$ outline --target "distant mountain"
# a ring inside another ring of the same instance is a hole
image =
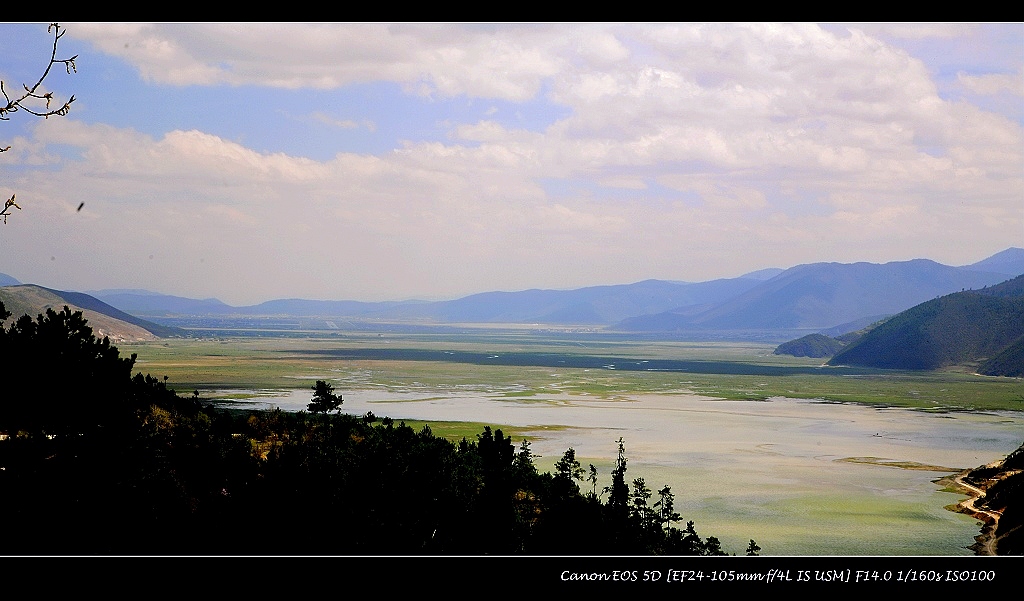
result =
[[[628,319],[616,325],[615,329],[634,332],[704,330],[790,330],[819,331],[842,324],[897,313],[932,298],[964,289],[981,288],[1007,279],[1004,274],[979,271],[966,267],[950,267],[928,260],[919,259],[885,264],[860,263],[816,263],[793,267],[737,296],[705,310],[696,313],[690,308]]]
[[[717,303],[741,293],[758,284],[757,280],[745,278],[731,278],[698,283],[681,283],[658,280],[647,280],[631,284],[588,287],[571,290],[530,290],[518,292],[490,292],[473,295],[456,300],[397,307],[381,314],[393,317],[415,317],[447,322],[577,324],[610,324],[634,315],[663,311],[669,308]]]
[[[971,265],[955,268],[924,259],[883,264],[861,263],[813,263],[786,269],[763,269],[737,277],[695,283],[659,280],[565,290],[527,290],[511,292],[486,292],[448,301],[365,302],[281,299],[235,308],[216,299],[194,299],[153,293],[143,290],[111,290],[95,292],[96,298],[127,313],[167,323],[201,324],[206,317],[218,316],[217,327],[253,327],[250,316],[266,322],[266,317],[292,319],[293,326],[307,329],[338,328],[336,319],[350,319],[354,323],[413,323],[421,325],[472,323],[511,323],[600,326],[615,332],[636,332],[675,336],[688,333],[718,338],[749,337],[780,339],[812,333],[836,335],[852,331],[936,297],[963,290],[981,288],[1024,273],[1024,249],[1011,248]]]
[[[0,287],[5,286],[11,286],[18,285],[21,283],[13,277],[3,273],[0,273]]]
[[[1011,247],[981,261],[964,267],[964,269],[1004,274],[1011,277],[1024,274],[1024,249],[1021,248]]]
[[[744,274],[744,275],[740,277],[744,278],[760,280],[768,280],[780,274],[785,270],[781,268],[768,268]]]
[[[887,320],[834,356],[828,363],[832,365],[849,365],[896,369],[936,369],[953,365],[980,363],[979,374],[1024,376],[1024,274],[1004,283],[979,290],[958,292],[922,303]]]
[[[298,299],[278,299],[254,305],[233,308],[232,312],[245,315],[268,315],[313,316],[360,317],[382,314],[389,308],[406,304],[416,305],[416,303],[341,301],[329,301]]]
[[[214,299],[199,300],[137,291],[133,292],[96,292],[100,299],[124,311],[154,318],[175,315],[271,315],[338,317],[428,321],[447,323],[525,323],[606,325],[634,315],[657,312],[680,306],[711,305],[732,297],[759,284],[758,279],[743,277],[696,283],[670,282],[658,280],[648,280],[632,284],[589,287],[571,290],[530,290],[515,292],[486,292],[448,301],[363,302],[353,301],[323,301],[299,299],[278,299],[250,306],[233,307]]]
[[[234,308],[214,298],[198,300],[183,297],[159,294],[143,290],[117,291],[97,291],[90,294],[96,298],[123,311],[134,315],[155,317],[176,314],[187,314],[191,315],[208,314],[220,314],[234,312]]]
[[[66,305],[73,310],[81,310],[96,335],[101,338],[105,336],[116,342],[151,340],[158,337],[179,334],[178,330],[149,322],[123,312],[84,293],[59,291],[33,285],[17,285],[0,288],[0,299],[12,316],[7,323],[9,324],[23,315],[28,315],[33,318],[51,308],[58,312]]]

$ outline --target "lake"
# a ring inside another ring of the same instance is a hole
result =
[[[544,472],[571,446],[585,468],[591,462],[599,468],[599,489],[608,484],[620,436],[625,441],[628,481],[641,476],[652,491],[670,485],[682,520],[693,520],[700,536],[717,536],[728,553],[743,554],[750,539],[756,540],[765,555],[967,555],[980,526],[975,519],[943,509],[964,497],[943,491],[933,481],[952,472],[1004,458],[1024,441],[1024,415],[1014,412],[931,412],[773,397],[764,401],[721,400],[687,393],[618,395],[611,398],[559,393],[516,397],[506,391],[488,392],[454,389],[413,390],[380,388],[343,390],[343,412],[413,420],[469,421],[530,427],[538,466]],[[302,411],[310,400],[310,390],[265,391],[252,405]],[[894,463],[922,468],[907,469]]]

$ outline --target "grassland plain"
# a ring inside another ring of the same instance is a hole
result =
[[[317,379],[331,379],[342,394],[348,388],[388,388],[401,390],[478,388],[489,393],[501,391],[513,398],[558,392],[606,397],[627,394],[685,391],[726,399],[757,400],[778,396],[933,410],[1024,410],[1024,381],[1014,378],[985,377],[957,371],[917,372],[823,367],[820,361],[773,355],[771,345],[751,343],[647,342],[552,338],[521,333],[501,335],[489,332],[471,335],[346,335],[327,338],[245,337],[164,340],[120,345],[121,353],[137,353],[136,370],[167,379],[170,386],[185,394],[198,389],[202,398],[223,398],[221,391],[308,389]]]

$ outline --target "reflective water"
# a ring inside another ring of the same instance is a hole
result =
[[[571,446],[584,466],[594,462],[600,473],[599,489],[608,484],[618,438],[625,439],[628,481],[641,476],[653,490],[670,485],[683,520],[693,520],[701,536],[717,535],[728,552],[742,554],[750,538],[757,541],[765,555],[966,555],[979,529],[975,519],[943,509],[963,497],[943,491],[932,481],[953,471],[992,462],[1017,448],[1024,439],[1024,415],[1015,412],[934,414],[920,411],[775,398],[765,401],[728,401],[686,394],[637,394],[604,399],[583,395],[556,394],[515,398],[481,392],[382,390],[343,390],[344,412],[414,420],[470,421],[530,427],[537,439],[530,446],[545,471]],[[268,393],[256,406],[305,410],[310,391]],[[938,466],[934,469],[910,469],[882,464],[897,462]]]

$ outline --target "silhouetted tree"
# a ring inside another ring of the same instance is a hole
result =
[[[680,515],[674,511],[674,497],[669,486],[665,486],[664,488],[658,491],[659,499],[653,506],[658,513],[658,521],[667,532],[672,529],[674,523],[682,519]]]
[[[129,399],[131,373],[136,357],[121,358],[118,351],[105,336],[101,341],[95,337],[81,311],[73,312],[66,306],[59,313],[50,308],[34,320],[25,314],[7,329],[0,327],[0,354],[3,358],[5,374],[0,386],[0,430],[13,434],[23,430],[26,435],[46,435],[80,433],[100,426]],[[92,402],[101,397],[104,403]]]
[[[593,464],[589,464],[589,473],[588,480],[592,485],[592,490],[590,494],[591,498],[596,500],[598,497],[596,489],[597,485],[598,477],[598,473],[597,469]]]
[[[617,443],[617,454],[616,463],[612,473],[612,484],[603,490],[609,495],[605,506],[607,532],[613,551],[621,551],[622,547],[628,544],[629,536],[629,489],[625,479],[627,460],[625,455],[624,442],[621,436]]]
[[[580,463],[576,458],[574,448],[570,447],[564,453],[562,457],[554,466],[556,472],[555,476],[570,482],[574,480],[582,480],[584,473]]]
[[[688,521],[686,527],[683,533],[681,549],[679,554],[686,555],[701,555],[703,551],[703,542],[696,532],[693,521]]]
[[[530,448],[530,441],[523,439],[520,444],[518,451],[514,455],[512,467],[512,476],[515,483],[520,487],[531,485],[538,474],[534,460],[534,456]]]
[[[720,540],[713,536],[709,536],[706,540],[703,546],[701,555],[712,556],[724,556],[728,554],[723,549],[722,551]]]
[[[636,520],[639,525],[641,530],[648,530],[654,523],[653,516],[653,512],[648,502],[652,496],[652,491],[646,485],[645,481],[641,476],[633,480],[633,490],[631,496],[631,502],[630,515]]]
[[[313,387],[314,393],[311,401],[307,406],[308,411],[312,413],[328,413],[332,411],[339,411],[343,401],[342,396],[334,394],[332,384],[318,379]]]
[[[504,437],[502,430],[498,429],[492,432],[489,426],[485,426],[483,433],[477,436],[478,440],[476,449],[480,458],[482,481],[479,504],[479,515],[482,531],[492,534],[480,545],[484,553],[508,553],[520,551],[518,541],[512,539],[516,524],[513,500],[515,489],[512,477],[512,468],[515,457],[515,449],[510,438]]]
[[[624,442],[621,436],[617,443],[617,453],[616,464],[612,472],[612,485],[609,487],[605,487],[604,492],[610,493],[607,504],[612,513],[624,518],[628,514],[629,494],[629,490],[625,480],[625,474],[627,462],[625,455]]]

